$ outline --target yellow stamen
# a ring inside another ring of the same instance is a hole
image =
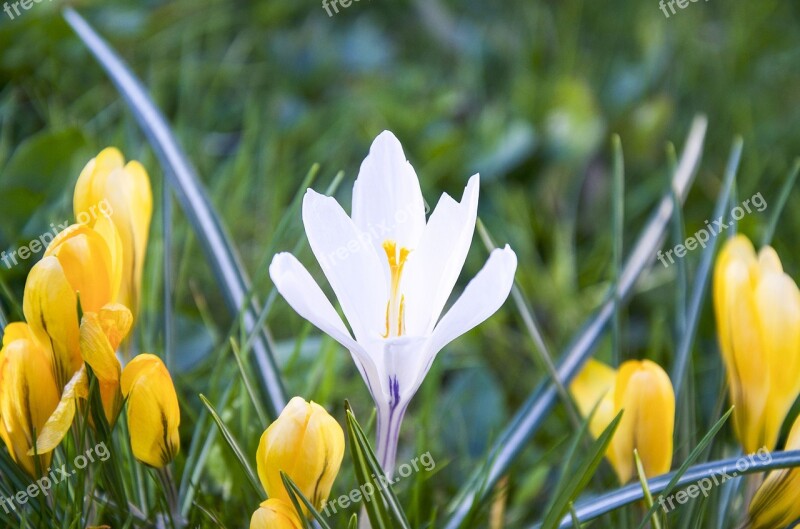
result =
[[[389,265],[391,277],[391,289],[386,311],[386,329],[383,335],[384,338],[401,336],[405,333],[404,318],[404,297],[399,291],[400,282],[403,268],[407,258],[411,250],[401,247],[398,252],[397,242],[391,240],[387,240],[383,242],[383,247],[386,253]]]

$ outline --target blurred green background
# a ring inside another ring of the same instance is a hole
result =
[[[322,164],[314,187],[322,192],[340,169],[346,174],[337,196],[349,210],[350,188],[372,139],[384,128],[397,134],[418,174],[428,203],[434,205],[441,191],[459,196],[470,174],[482,173],[480,216],[498,243],[510,243],[520,258],[518,282],[530,300],[553,352],[557,352],[598,303],[613,277],[610,189],[611,134],[620,134],[625,155],[625,249],[630,246],[658,198],[668,189],[668,141],[680,150],[694,114],[708,115],[709,127],[702,165],[683,214],[689,235],[710,219],[731,145],[738,134],[745,140],[737,190],[741,200],[760,191],[771,206],[800,148],[800,3],[774,0],[714,0],[692,3],[667,19],[655,1],[404,1],[360,0],[330,18],[318,1],[179,0],[170,2],[78,2],[74,6],[108,39],[145,83],[201,175],[262,297],[272,288],[265,271],[273,250],[288,250],[304,238],[299,213],[290,218],[291,229],[276,241],[274,231],[312,164]],[[59,15],[60,1],[42,1],[13,20],[0,12],[0,248],[14,249],[71,216],[71,191],[81,167],[104,146],[115,145],[150,169],[157,204],[151,235],[143,317],[136,331],[139,349],[164,353],[161,257],[165,249],[173,256],[177,335],[172,361],[190,424],[231,324],[214,280],[186,220],[175,205],[172,242],[163,243],[162,171],[117,91]],[[418,475],[398,487],[416,525],[444,507],[507,419],[545,374],[510,301],[504,310],[442,352],[404,427],[399,463],[430,450],[437,462],[436,475]],[[347,354],[305,323],[279,298],[268,322],[279,348],[289,392],[324,403],[342,420],[344,399],[349,398],[365,424],[372,404]],[[651,357],[670,369],[674,345],[674,267],[665,270],[654,258],[654,268],[646,273],[623,319],[621,359]],[[523,456],[508,485],[508,526],[537,518],[571,426],[559,409]],[[710,311],[707,306],[695,354],[697,420],[686,426],[694,437],[714,422],[723,383]],[[243,524],[255,506],[241,488],[227,449],[220,444],[197,499],[231,524]],[[800,195],[792,194],[774,241],[789,273],[797,279],[800,266],[796,240]],[[0,263],[0,305],[10,320],[21,319],[22,288],[34,257],[10,269]],[[246,398],[225,413],[241,429],[244,445],[253,454],[261,426],[244,422]],[[462,278],[466,280],[478,270],[488,254],[476,237]],[[770,210],[745,217],[739,228],[758,240]],[[356,481],[345,471],[335,490],[348,491]],[[608,468],[595,479],[598,488],[614,485]],[[309,250],[300,259],[322,278]],[[700,257],[696,251],[686,258],[691,269]]]

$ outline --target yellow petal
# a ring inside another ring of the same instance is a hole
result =
[[[50,461],[49,453],[32,458],[27,452],[33,447],[36,437],[58,405],[59,399],[58,389],[50,369],[50,364],[47,355],[36,341],[27,339],[19,339],[11,342],[3,347],[0,364],[2,384],[0,388],[0,417],[2,417],[4,433],[2,437],[13,459],[32,477],[37,477],[37,463],[39,471],[46,471]]]
[[[132,448],[135,458],[152,467],[160,468],[168,464],[180,450],[179,428],[180,416],[178,401],[172,380],[167,369],[158,357],[148,354],[140,354],[123,371],[121,381],[121,389],[127,400],[127,414]]]
[[[109,247],[102,235],[88,226],[76,224],[59,233],[46,250],[45,255],[57,257],[66,276],[74,291],[80,294],[81,309],[85,312],[97,312],[105,305],[113,301],[114,287],[114,265]]]
[[[81,368],[65,387],[60,400],[55,410],[44,425],[36,440],[36,451],[41,454],[50,452],[56,448],[67,433],[72,424],[79,399],[88,399],[88,379],[85,368]],[[34,452],[32,448],[27,454],[33,456]]]
[[[28,276],[25,287],[23,301],[23,312],[31,330],[39,343],[44,344],[50,355],[52,369],[59,388],[63,388],[82,364],[79,343],[79,327],[76,294],[69,283],[58,259],[52,255],[44,258],[34,266]]]
[[[250,529],[301,529],[303,526],[293,505],[277,499],[270,499],[265,501],[260,505],[259,509],[254,512],[251,518]]]
[[[570,386],[570,391],[582,416],[587,417],[597,405],[596,409],[589,426],[590,432],[595,438],[599,436],[613,419],[615,415],[613,408],[613,390],[617,374],[613,368],[595,359],[589,359],[584,368],[574,380]]]
[[[117,304],[104,307],[99,313],[88,313],[84,314],[80,329],[81,352],[84,360],[91,368],[98,380],[101,397],[106,418],[109,424],[114,424],[122,404],[122,396],[120,388],[121,365],[115,353],[116,348],[127,334],[132,322],[131,312],[125,307]]]
[[[755,293],[756,309],[760,317],[759,323],[764,354],[763,360],[767,369],[768,395],[767,405],[764,411],[764,429],[762,445],[772,449],[777,442],[782,425],[800,390],[800,292],[790,277],[778,270],[774,269],[761,274]]]
[[[340,467],[344,451],[344,434],[338,423],[320,406],[313,402],[309,403],[296,396],[289,403],[277,419],[267,429],[262,436],[257,453],[257,466],[260,479],[269,497],[290,501],[280,475],[281,471],[285,472],[298,486],[303,493],[317,508],[321,508],[328,496]]]

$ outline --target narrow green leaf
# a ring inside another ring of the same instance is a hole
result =
[[[770,219],[762,240],[762,246],[770,245],[777,225],[799,174],[800,174],[800,157],[795,162],[781,189],[777,202],[772,208]]]
[[[542,524],[542,529],[553,529],[558,527],[560,519],[567,514],[570,505],[591,479],[597,467],[602,460],[611,441],[624,412],[620,412],[597,439],[593,442],[586,455],[579,463],[553,504]]]
[[[231,432],[208,399],[202,393],[199,397],[206,407],[214,420],[228,445],[231,449],[236,457],[255,492],[261,497],[265,497],[264,491],[256,474],[243,451]]]
[[[645,500],[646,505],[648,508],[652,508],[654,503],[653,498],[648,486],[647,479],[640,456],[639,457],[638,449],[634,449],[634,456],[638,478],[641,485]],[[661,529],[661,525],[657,515],[654,511],[651,516],[651,520],[653,525],[653,529]]]
[[[285,472],[281,471],[281,477],[285,487],[291,498],[299,515],[306,521],[307,517],[298,502],[298,501],[302,503],[311,515],[320,525],[324,529],[331,529],[329,525],[315,507],[294,482]]]

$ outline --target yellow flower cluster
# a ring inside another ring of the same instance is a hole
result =
[[[5,330],[0,358],[0,435],[14,460],[32,477],[40,476],[49,466],[52,452],[68,432],[78,407],[83,406],[89,394],[89,369],[97,379],[104,415],[110,425],[114,425],[126,398],[133,452],[136,458],[158,468],[170,462],[179,449],[178,431],[179,409],[172,381],[162,362],[152,355],[139,355],[124,370],[115,353],[133,325],[138,305],[143,265],[152,211],[152,196],[148,174],[138,162],[125,163],[122,155],[116,148],[107,148],[89,162],[80,175],[74,192],[74,212],[77,219],[96,209],[100,202],[109,206],[110,215],[92,216],[91,222],[74,224],[58,234],[28,276],[24,290],[23,311],[26,322],[11,323]]]

